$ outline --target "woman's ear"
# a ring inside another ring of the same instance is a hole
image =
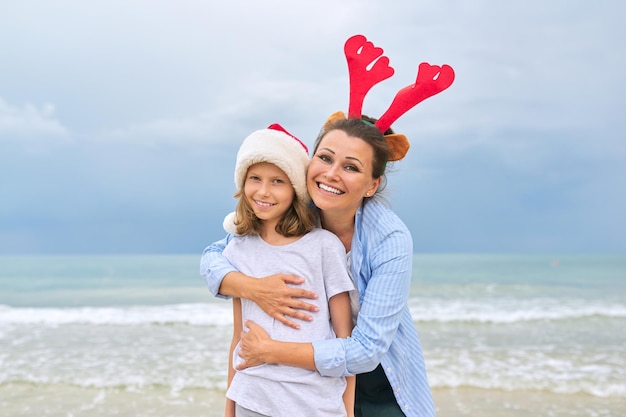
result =
[[[373,180],[371,185],[369,189],[366,191],[365,196],[366,197],[372,197],[376,192],[382,181],[382,178],[380,177],[378,178]]]

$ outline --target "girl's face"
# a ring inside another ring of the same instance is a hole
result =
[[[373,150],[366,142],[359,138],[348,136],[343,130],[331,130],[324,136],[310,162],[307,172],[307,188],[316,206],[322,210],[345,211],[354,214],[365,196],[372,196],[380,184],[382,179],[372,179]]]
[[[268,221],[273,229],[283,215],[291,206],[295,196],[295,191],[287,175],[279,168],[275,165],[270,163],[257,163],[249,167],[244,184],[244,194],[248,203],[253,210],[256,216],[264,222],[268,231]]]

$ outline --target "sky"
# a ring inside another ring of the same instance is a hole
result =
[[[364,101],[364,113],[374,117],[382,116],[398,90],[414,82],[420,62],[452,65],[457,76],[451,88],[417,105],[393,124],[394,131],[406,134],[412,146],[406,158],[390,166],[385,198],[410,229],[416,253],[585,253],[626,251],[626,92],[625,3],[615,0],[554,0],[466,1],[320,0],[313,2],[275,1],[110,0],[105,2],[26,0],[0,3],[0,254],[200,254],[205,246],[223,237],[222,218],[235,207],[233,173],[237,149],[248,133],[278,122],[311,147],[326,117],[337,110],[348,111],[348,73],[342,46],[349,37],[360,33],[385,51],[396,74],[373,88]]]

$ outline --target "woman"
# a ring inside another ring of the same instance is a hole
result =
[[[407,304],[412,268],[412,238],[404,223],[376,197],[382,183],[390,149],[381,131],[368,120],[341,118],[328,124],[318,139],[307,173],[307,190],[318,209],[322,227],[333,232],[343,242],[358,293],[358,316],[351,337],[316,341],[312,343],[292,343],[271,340],[254,322],[246,322],[249,332],[242,335],[240,355],[245,361],[240,368],[266,363],[276,363],[316,370],[322,375],[334,377],[357,374],[355,416],[435,416],[419,339]],[[286,285],[300,282],[298,277],[277,275],[261,279],[246,277],[227,264],[220,254],[229,237],[206,248],[202,260],[201,272],[216,296],[236,296],[252,299],[267,313],[296,327],[298,319],[310,319],[310,315],[298,310],[315,311],[311,305],[293,298],[305,297],[312,298],[314,294]]]

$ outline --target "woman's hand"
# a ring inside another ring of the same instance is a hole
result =
[[[244,323],[244,328],[248,328],[247,333],[244,329],[241,333],[239,349],[238,355],[244,360],[237,366],[237,370],[242,370],[254,366],[258,366],[266,363],[279,364],[312,370],[316,370],[314,359],[314,351],[311,343],[287,342],[279,341],[271,339],[266,331],[255,323],[249,320]]]
[[[272,317],[284,324],[295,329],[300,329],[299,324],[289,319],[289,317],[304,321],[310,321],[313,319],[311,315],[305,313],[306,311],[311,312],[316,312],[320,309],[314,305],[301,300],[302,299],[317,299],[317,295],[310,291],[299,288],[292,287],[286,284],[298,285],[303,283],[304,279],[295,275],[283,274],[276,274],[258,279],[248,298],[255,302],[262,310]]]
[[[237,366],[237,370],[240,370],[255,366],[261,365],[265,363],[263,356],[263,349],[264,343],[272,342],[266,331],[254,322],[247,320],[245,323],[245,327],[249,329],[246,333],[245,328],[241,333],[240,343],[238,355],[245,360]]]

